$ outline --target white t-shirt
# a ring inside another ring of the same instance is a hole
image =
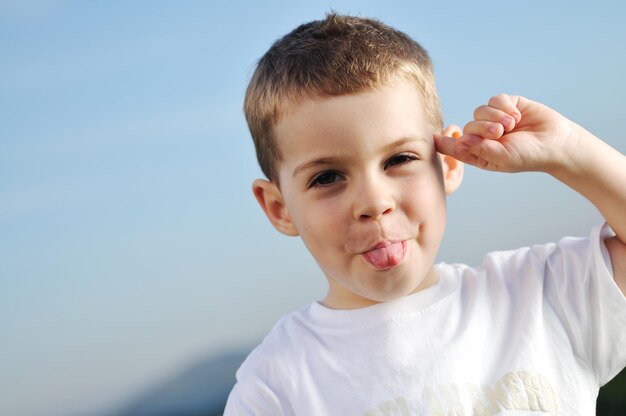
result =
[[[439,280],[435,286],[403,298],[357,310],[330,310],[317,302],[283,317],[237,371],[237,382],[228,399],[225,416],[244,415],[367,415],[594,415],[598,389],[626,366],[626,300],[613,280],[609,256],[602,241],[610,229],[597,227],[589,239],[566,238],[557,243],[489,254],[478,269],[464,265],[438,264]]]

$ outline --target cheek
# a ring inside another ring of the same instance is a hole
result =
[[[332,199],[326,200],[304,201],[298,211],[301,215],[298,215],[296,222],[301,236],[307,245],[312,244],[322,245],[330,242],[343,234],[341,231],[345,224],[345,218],[341,218],[344,214],[338,202]]]
[[[307,215],[302,216],[307,220],[299,224],[300,236],[303,242],[320,267],[328,274],[334,274],[338,267],[343,267],[345,258],[337,253],[343,253],[347,233],[346,226],[346,221],[341,219],[341,213],[339,209],[327,204],[308,206]]]
[[[402,194],[402,199],[406,208],[413,212],[427,216],[434,215],[436,211],[443,211],[443,215],[445,215],[446,196],[445,191],[435,172],[412,179]]]

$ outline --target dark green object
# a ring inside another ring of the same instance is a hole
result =
[[[626,370],[622,370],[616,377],[607,384],[601,388],[599,394],[597,402],[597,416],[617,416],[626,414]]]

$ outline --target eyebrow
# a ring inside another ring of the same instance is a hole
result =
[[[429,145],[432,143],[425,138],[420,136],[421,137],[406,137],[393,142],[386,145],[382,148],[382,151],[386,153],[396,148],[412,142],[418,142],[422,141]]]
[[[313,160],[300,165],[295,168],[293,172],[293,177],[302,172],[311,168],[321,166],[325,166],[338,163],[343,158],[326,157]]]
[[[316,159],[303,163],[295,168],[292,175],[294,177],[303,171],[316,167],[336,164],[345,159],[342,157],[324,157]],[[406,137],[385,145],[381,149],[382,154],[390,152],[396,148],[412,142],[418,142],[422,141],[430,145],[430,143],[425,137]]]

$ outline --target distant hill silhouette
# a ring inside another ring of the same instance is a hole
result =
[[[208,359],[190,367],[174,377],[140,395],[116,411],[101,416],[221,416],[229,393],[235,382],[235,372],[251,349],[244,349],[225,353]],[[626,369],[601,390],[598,398],[597,415],[609,416],[626,414]]]
[[[188,368],[169,380],[149,390],[111,414],[109,416],[213,416],[222,415],[227,397],[235,382],[235,372],[251,350],[247,349],[227,353],[213,357]]]

